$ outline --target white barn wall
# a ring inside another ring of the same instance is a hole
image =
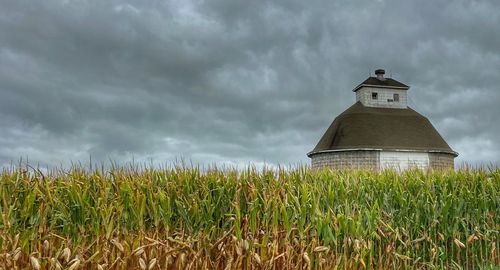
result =
[[[397,89],[380,88],[374,87],[362,87],[356,91],[356,101],[360,101],[364,106],[372,107],[395,108],[399,108],[403,109],[407,108],[407,90]],[[393,99],[393,94],[397,94],[395,93],[399,94],[399,102],[391,102],[387,101]],[[378,93],[378,97],[376,100],[372,99],[372,92]]]
[[[419,168],[426,171],[429,167],[429,154],[426,152],[399,151],[381,151],[379,158],[380,158],[379,162],[380,170],[389,169],[393,169],[401,171],[413,168]]]

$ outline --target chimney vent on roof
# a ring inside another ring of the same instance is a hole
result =
[[[384,81],[386,79],[384,78],[385,70],[383,69],[378,69],[374,71],[376,72],[375,73],[376,75],[378,80]]]

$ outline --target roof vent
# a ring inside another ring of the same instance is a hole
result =
[[[378,80],[383,81],[386,79],[384,78],[385,70],[383,69],[377,69],[376,71],[375,69],[375,73],[376,75]]]

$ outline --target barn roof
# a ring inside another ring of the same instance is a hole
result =
[[[409,86],[391,78],[384,78],[384,80],[380,80],[375,77],[369,77],[364,81],[353,89],[354,93],[355,92],[359,89],[364,86],[374,87],[393,88],[398,88],[404,90],[408,90]]]
[[[358,102],[336,117],[335,119],[327,130],[314,149],[307,155],[310,156],[322,152],[349,150],[363,150],[367,149],[380,150],[402,150],[449,153],[457,156],[458,154],[454,152],[436,130],[427,118],[410,108],[404,109],[400,109],[367,107]]]

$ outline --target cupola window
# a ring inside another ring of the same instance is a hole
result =
[[[378,93],[376,92],[372,92],[372,98],[373,100],[377,100],[378,98]]]
[[[397,93],[393,94],[393,100],[394,102],[398,102],[399,100],[399,94],[395,94]]]

